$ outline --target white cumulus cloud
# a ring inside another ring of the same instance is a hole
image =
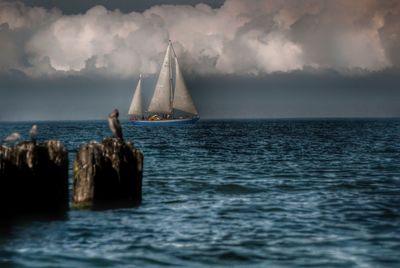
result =
[[[374,71],[399,65],[400,58],[398,49],[400,43],[399,30],[400,5],[399,1],[360,0],[354,1],[338,0],[334,1],[306,0],[291,1],[271,0],[228,0],[219,8],[214,9],[204,4],[194,6],[184,5],[155,6],[141,13],[123,13],[117,10],[108,10],[102,6],[95,6],[83,14],[64,15],[58,9],[48,10],[37,7],[27,7],[19,2],[0,1],[0,72],[15,69],[32,76],[44,76],[63,75],[72,73],[80,75],[98,75],[123,78],[145,74],[157,74],[168,39],[171,39],[186,71],[203,75],[214,74],[224,74],[255,75],[265,73],[300,70],[308,66],[316,68],[328,68],[346,72],[356,69]]]

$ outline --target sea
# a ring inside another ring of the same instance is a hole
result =
[[[126,140],[132,141],[144,154],[143,202],[140,207],[102,210],[71,210],[61,219],[50,220],[34,219],[15,223],[8,230],[0,232],[0,267],[267,267],[400,267],[400,119],[279,119],[275,120],[200,120],[196,125],[168,126],[132,126],[127,121],[122,123]],[[60,139],[68,148],[70,163],[70,181],[72,182],[72,162],[80,146],[91,140],[100,141],[111,134],[105,121],[67,121],[63,122],[38,122],[39,140]],[[0,124],[0,138],[16,131],[26,138],[32,122],[7,123]]]

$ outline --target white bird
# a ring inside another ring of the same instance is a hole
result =
[[[114,137],[119,139],[123,140],[123,137],[121,125],[118,119],[119,113],[120,112],[116,109],[108,115],[108,120],[109,126],[112,132]]]
[[[15,132],[11,134],[4,139],[5,142],[16,142],[20,140],[21,139],[21,135],[17,132]]]
[[[38,129],[36,124],[32,125],[32,126],[29,132],[30,138],[33,143],[36,144],[37,137],[38,133]]]

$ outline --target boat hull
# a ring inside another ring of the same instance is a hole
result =
[[[188,124],[192,124],[196,123],[199,119],[200,118],[191,118],[189,119],[179,119],[161,120],[135,120],[129,121],[131,124],[136,125],[171,125]]]

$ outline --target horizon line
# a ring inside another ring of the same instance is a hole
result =
[[[316,116],[314,117],[210,117],[200,118],[199,122],[200,121],[205,121],[236,120],[263,120],[267,121],[278,120],[358,120],[366,120],[373,119],[377,120],[382,119],[382,120],[389,119],[400,119],[400,116],[320,116]],[[0,123],[21,123],[44,122],[74,122],[97,121],[107,121],[107,116],[103,119],[98,118],[94,119],[63,119],[59,120],[53,119],[48,119],[30,120],[32,119],[24,120],[0,120]],[[129,122],[129,119],[120,119],[121,123]]]

